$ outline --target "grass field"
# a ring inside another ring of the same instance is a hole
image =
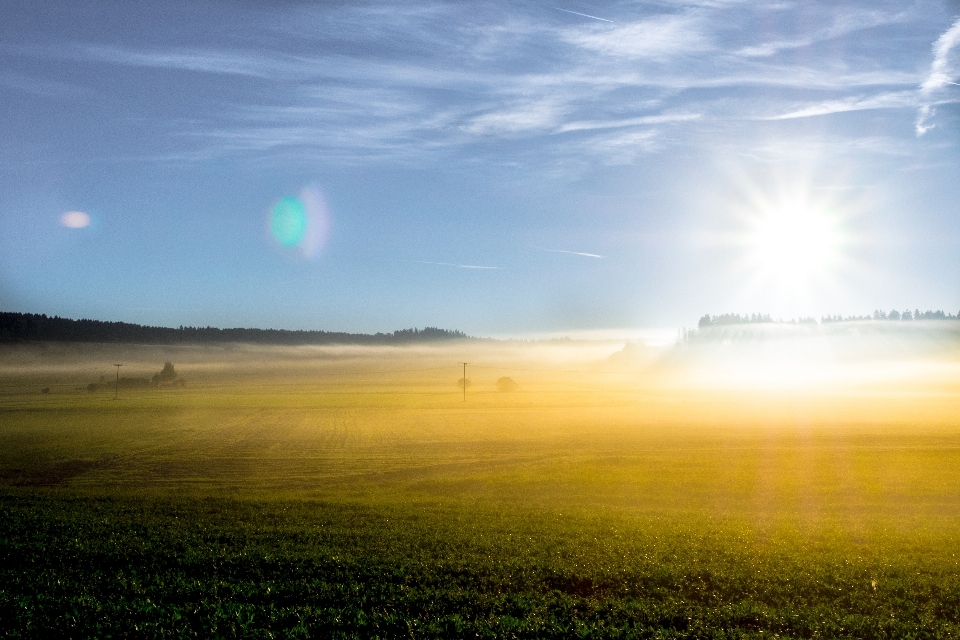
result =
[[[793,385],[675,358],[669,351],[616,354],[622,343],[544,344],[465,343],[456,345],[388,349],[51,346],[8,347],[0,359],[0,633],[7,637],[71,636],[219,637],[959,637],[960,622],[960,370],[954,357],[831,365]],[[113,375],[112,362],[124,362],[123,375],[152,375],[167,360],[174,361],[186,387],[86,391],[85,384]],[[469,361],[466,402],[457,386],[461,360]],[[494,382],[504,375],[517,380],[517,391],[498,392]]]

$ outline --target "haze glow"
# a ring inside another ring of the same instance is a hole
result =
[[[772,279],[787,287],[803,286],[809,284],[809,279],[821,275],[830,275],[830,269],[838,259],[841,237],[835,221],[825,213],[798,203],[786,203],[777,208],[761,213],[756,220],[749,239],[757,267],[763,275]]]

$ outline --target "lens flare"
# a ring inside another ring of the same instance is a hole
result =
[[[63,226],[73,229],[79,229],[84,228],[90,225],[91,219],[87,213],[80,211],[69,211],[62,214],[60,218],[60,221]]]
[[[281,198],[269,210],[267,224],[269,238],[283,250],[291,250],[300,257],[312,258],[319,254],[326,242],[329,228],[329,217],[327,207],[321,192],[316,187],[308,187],[301,190],[297,196],[288,195]]]
[[[270,218],[270,231],[272,235],[282,246],[289,247],[296,246],[302,242],[307,228],[307,215],[303,203],[295,197],[287,196],[275,204],[271,211]]]

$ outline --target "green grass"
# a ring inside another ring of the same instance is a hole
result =
[[[23,373],[0,382],[0,523],[0,635],[7,637],[693,637],[952,638],[960,635],[960,385],[942,378],[923,394],[888,394],[861,388],[832,393],[710,392],[663,386],[651,375],[517,375],[522,390],[504,395],[492,390],[498,371],[477,379],[465,404],[455,388],[456,373],[407,373],[331,383],[300,368],[259,378],[197,367],[186,389],[129,391],[119,399],[75,390],[82,377],[40,395],[41,375]],[[419,355],[390,365],[399,370],[423,361]],[[316,367],[322,372],[344,366],[330,361]]]
[[[955,637],[960,629],[960,590],[956,529],[931,527],[897,532],[869,529],[854,539],[842,531],[807,531],[773,527],[761,532],[749,524],[693,517],[627,517],[622,514],[549,512],[430,504],[363,505],[338,502],[201,499],[93,499],[11,492],[1,500],[0,627],[10,637],[50,634],[78,637],[142,636],[303,637],[760,637]]]

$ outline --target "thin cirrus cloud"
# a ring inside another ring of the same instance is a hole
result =
[[[86,97],[93,97],[93,92],[80,86],[60,81],[36,78],[21,74],[6,72],[0,72],[0,87],[9,90],[32,94],[43,97],[56,99]]]
[[[765,57],[772,56],[783,51],[802,48],[864,30],[898,23],[904,21],[908,16],[904,11],[893,14],[873,10],[867,11],[854,11],[836,16],[831,24],[798,38],[764,42],[756,45],[748,45],[737,51],[738,55],[749,57]]]
[[[561,36],[568,42],[576,46],[599,54],[630,59],[644,59],[663,60],[675,56],[702,52],[712,48],[702,26],[702,19],[692,14],[681,14],[655,17],[613,27],[599,26],[587,29],[579,28],[566,30]]]
[[[610,129],[660,124],[679,123],[702,119],[702,114],[696,113],[692,114],[664,114],[638,117],[619,120],[591,121],[579,121],[566,123],[557,128],[556,133],[563,133],[577,131],[588,131],[602,129]]]
[[[743,42],[743,22],[796,10],[792,5],[754,8],[738,3],[709,2],[675,5],[656,13],[608,16],[616,22],[602,22],[585,13],[577,25],[567,9],[515,7],[508,11],[478,10],[467,17],[453,5],[431,4],[394,12],[376,7],[294,7],[271,26],[277,38],[254,50],[227,46],[152,46],[76,43],[44,48],[39,45],[5,47],[0,54],[52,58],[80,65],[108,65],[218,76],[240,82],[216,109],[188,114],[165,123],[185,147],[170,157],[285,153],[356,163],[374,159],[415,160],[463,152],[486,154],[479,145],[510,139],[528,143],[521,152],[552,164],[594,158],[606,163],[628,163],[671,144],[683,144],[685,133],[708,123],[711,132],[742,119],[789,120],[880,108],[920,108],[916,132],[921,136],[955,69],[955,49],[960,37],[960,20],[936,41],[930,73],[923,79],[893,54],[884,59],[881,38],[873,39],[877,56],[854,56],[839,62],[829,56],[791,60],[784,52],[918,20],[915,14],[825,5],[804,15],[811,26],[794,37]]]
[[[461,128],[466,132],[479,135],[498,134],[508,134],[531,131],[545,130],[555,127],[561,121],[565,107],[551,100],[538,103],[521,103],[508,109],[488,112],[474,117]]]
[[[921,85],[920,92],[924,100],[919,108],[915,126],[916,137],[922,136],[935,126],[929,122],[935,113],[935,95],[948,85],[957,85],[952,79],[960,75],[960,55],[954,53],[960,43],[960,18],[945,32],[941,35],[933,45],[933,60],[931,64],[929,73]]]
[[[864,97],[860,96],[811,104],[787,113],[761,118],[767,120],[786,120],[819,116],[856,111],[879,109],[913,107],[917,106],[917,95],[915,91],[903,91],[887,93]]]
[[[242,76],[264,80],[296,80],[318,75],[310,73],[311,61],[306,58],[261,52],[253,53],[241,50],[217,49],[198,47],[162,47],[144,49],[128,46],[74,43],[69,43],[53,48],[47,48],[36,45],[3,47],[7,53],[23,56],[67,60],[83,63],[100,63],[131,67],[175,70],[192,72]]]

